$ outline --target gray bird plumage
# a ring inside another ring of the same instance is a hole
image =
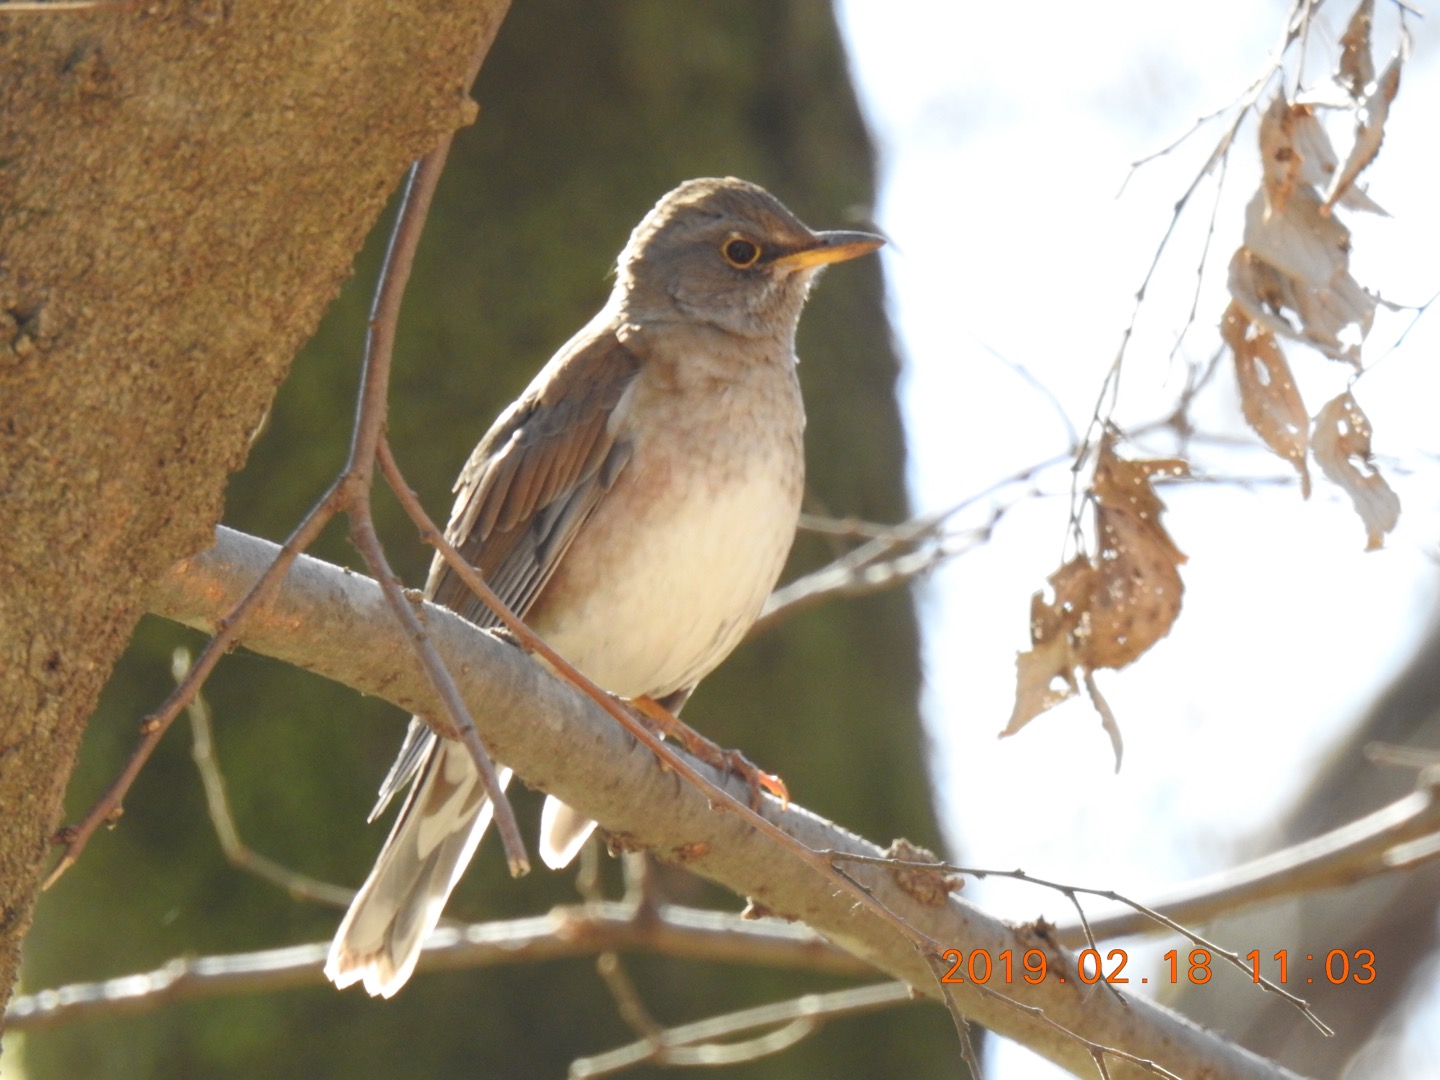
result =
[[[860,233],[814,233],[761,187],[728,177],[687,181],[665,196],[637,226],[620,256],[615,285],[604,309],[557,353],[482,439],[461,474],[447,537],[507,603],[556,650],[602,686],[627,698],[665,699],[675,709],[745,636],[781,571],[794,534],[803,486],[803,407],[795,371],[794,334],[811,282],[822,267],[878,248],[881,239]],[[383,787],[375,813],[408,784],[412,787],[373,869],[338,929],[324,972],[339,987],[362,981],[368,992],[389,997],[403,985],[490,820],[491,807],[464,746],[437,737],[417,718]],[[595,824],[551,798],[542,819],[541,856],[550,866],[566,865]],[[485,627],[497,622],[437,556],[427,584],[427,596]]]

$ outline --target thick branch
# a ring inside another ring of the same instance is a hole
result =
[[[663,860],[680,863],[785,917],[803,921],[855,955],[932,996],[937,992],[931,965],[891,926],[838,893],[832,879],[788,857],[738,818],[712,810],[706,797],[659,767],[593,703],[555,680],[516,649],[441,609],[424,605],[423,621],[472,709],[489,749],[531,783],[601,822],[620,845],[647,849]],[[992,983],[984,995],[967,983],[948,987],[970,1018],[1033,1048],[1084,1076],[1094,1071],[1090,1053],[1051,1024],[1160,1063],[1178,1073],[1225,1077],[1291,1076],[1150,1003],[1056,977],[1037,985]],[[432,712],[436,708],[427,680],[403,645],[374,582],[317,560],[301,557],[274,601],[251,621],[244,643],[251,649],[301,666],[413,711]],[[274,555],[274,545],[221,528],[216,548],[175,565],[152,595],[150,607],[157,614],[206,630]],[[1022,955],[1028,948],[1044,949],[1054,974],[1074,968],[1040,930],[1015,930],[958,900],[921,902],[900,887],[885,868],[850,865],[847,871],[912,926],[946,947]],[[879,848],[791,804],[786,811],[770,800],[763,813],[810,847],[879,855]],[[742,800],[748,795],[741,780],[715,776]],[[1113,1077],[1143,1075],[1129,1064],[1111,1062]],[[1042,1008],[1051,1025],[1009,1003]]]

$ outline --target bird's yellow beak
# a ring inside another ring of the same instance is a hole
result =
[[[830,231],[816,234],[814,244],[775,258],[772,264],[794,270],[810,268],[853,259],[878,249],[886,242],[884,238],[873,234],[855,231]]]

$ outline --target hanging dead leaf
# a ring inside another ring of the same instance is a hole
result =
[[[1338,165],[1338,157],[1324,128],[1309,105],[1291,103],[1278,93],[1262,117],[1259,132],[1263,176],[1262,185],[1265,196],[1267,214],[1284,214],[1291,194],[1301,185],[1319,189],[1328,184]]]
[[[1122,459],[1114,451],[1113,439],[1107,438],[1102,446],[1092,488],[1099,545],[1096,567],[1098,586],[1091,595],[1088,642],[1083,658],[1086,669],[1119,668],[1132,662],[1168,633],[1181,608],[1183,585],[1176,568],[1186,560],[1160,522],[1163,505],[1152,484],[1154,476],[1188,477],[1188,464],[1178,459],[1135,461]]]
[[[1353,188],[1354,181],[1378,154],[1383,138],[1389,107],[1398,92],[1403,54],[1396,53],[1375,85],[1369,89],[1357,113],[1354,143],[1343,168],[1334,175],[1322,205],[1326,213],[1338,202],[1345,202],[1348,195],[1357,190]]]
[[[1384,213],[1353,181],[1377,150],[1388,100],[1382,88],[1390,85],[1384,78],[1361,109],[1360,132],[1344,169],[1313,106],[1290,102],[1277,93],[1262,118],[1259,135],[1263,173],[1263,183],[1247,207],[1243,243],[1231,261],[1228,288],[1252,324],[1311,345],[1331,357],[1359,364],[1360,346],[1371,327],[1378,299],[1360,287],[1349,272],[1350,230],[1330,213],[1336,204]]]
[[[1384,536],[1395,528],[1400,510],[1400,501],[1373,463],[1371,447],[1372,431],[1368,418],[1348,390],[1328,402],[1315,417],[1311,441],[1312,452],[1317,463],[1329,479],[1346,490],[1366,527],[1368,538],[1367,551],[1383,547]]]
[[[1270,211],[1264,193],[1257,193],[1247,207],[1243,243],[1254,255],[1309,290],[1325,288],[1348,270],[1350,232],[1337,218],[1320,214],[1320,198],[1308,184],[1291,190],[1283,212]]]
[[[1282,95],[1277,95],[1262,118],[1259,133],[1263,174],[1262,188],[1266,197],[1266,214],[1284,214],[1289,198],[1297,187],[1306,186],[1317,191],[1328,189],[1333,183],[1339,166],[1339,157],[1313,105],[1288,102]],[[1339,203],[1351,209],[1385,213],[1364,191],[1347,185],[1338,197]]]
[[[1094,567],[1085,555],[1077,555],[1049,576],[1047,583],[1053,600],[1046,604],[1041,593],[1032,595],[1031,616],[1031,635],[1033,644],[1042,644],[1064,637],[1084,636],[1083,624],[1094,587]]]
[[[1310,495],[1310,479],[1306,460],[1309,428],[1309,418],[1283,353],[1272,332],[1251,322],[1238,302],[1232,300],[1221,322],[1222,338],[1233,352],[1244,418],[1273,452],[1290,462],[1300,475],[1303,498]]]
[[[1015,734],[1034,718],[1075,694],[1077,690],[1075,679],[1076,660],[1070,639],[1061,637],[1018,654],[1016,659],[1017,683],[1015,703],[1008,724],[998,735],[1003,738]]]
[[[1090,492],[1101,508],[1126,511],[1139,518],[1162,539],[1177,562],[1184,562],[1185,558],[1173,544],[1159,520],[1165,508],[1153,486],[1152,479],[1159,476],[1175,479],[1189,478],[1189,464],[1179,458],[1132,460],[1121,458],[1115,451],[1116,437],[1108,432],[1101,444],[1095,473]]]
[[[1084,684],[1093,706],[1101,720],[1102,729],[1109,737],[1115,762],[1115,773],[1119,773],[1123,757],[1123,738],[1116,718],[1107,700],[1102,694],[1091,671],[1085,671],[1084,676]]]
[[[1168,548],[1168,536],[1156,534],[1131,514],[1100,508],[1096,512],[1101,532],[1100,577],[1104,586],[1094,594],[1090,624],[1091,632],[1085,657],[1089,668],[1120,668],[1134,661],[1167,634],[1179,612],[1184,588]]]
[[[1307,343],[1331,357],[1359,364],[1360,344],[1373,323],[1377,299],[1363,290],[1348,273],[1349,230],[1333,216],[1321,215],[1319,196],[1308,186],[1293,190],[1284,214],[1266,214],[1264,192],[1257,192],[1247,209],[1244,245],[1238,250],[1230,265],[1229,290],[1250,320],[1284,336]]]
[[[1099,546],[1097,556],[1077,555],[1048,578],[1050,600],[1036,592],[1031,605],[1031,649],[1017,657],[1017,690],[1013,712],[1001,736],[1013,735],[1039,714],[1077,693],[1083,677],[1115,749],[1117,769],[1122,745],[1118,726],[1093,683],[1092,672],[1099,668],[1119,668],[1134,661],[1168,632],[1179,612],[1184,588],[1176,568],[1186,560],[1160,522],[1164,506],[1152,486],[1155,476],[1187,477],[1188,465],[1177,459],[1130,461],[1116,455],[1113,435],[1103,440],[1091,488]]]
[[[1032,649],[1017,655],[1017,687],[1015,704],[1010,718],[1000,737],[1013,735],[1032,719],[1075,694],[1079,690],[1074,670],[1083,662],[1081,652],[1089,633],[1085,625],[1095,574],[1089,559],[1082,555],[1072,559],[1047,578],[1051,600],[1047,601],[1041,591],[1032,595],[1030,626]]]
[[[1352,15],[1346,30],[1340,40],[1341,54],[1336,76],[1338,82],[1347,89],[1352,97],[1359,100],[1374,78],[1374,68],[1371,50],[1371,37],[1374,9],[1374,0],[1361,0]]]

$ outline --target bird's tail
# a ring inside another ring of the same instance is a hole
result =
[[[545,801],[541,821],[539,851],[542,860],[550,869],[557,870],[567,867],[596,827],[596,823],[550,795]]]
[[[369,994],[392,997],[411,976],[426,937],[436,926],[449,895],[465,870],[491,820],[493,808],[464,744],[437,739],[373,869],[342,921],[329,952],[324,973],[339,989],[361,981]],[[511,781],[511,769],[501,768],[499,777],[502,789]]]

